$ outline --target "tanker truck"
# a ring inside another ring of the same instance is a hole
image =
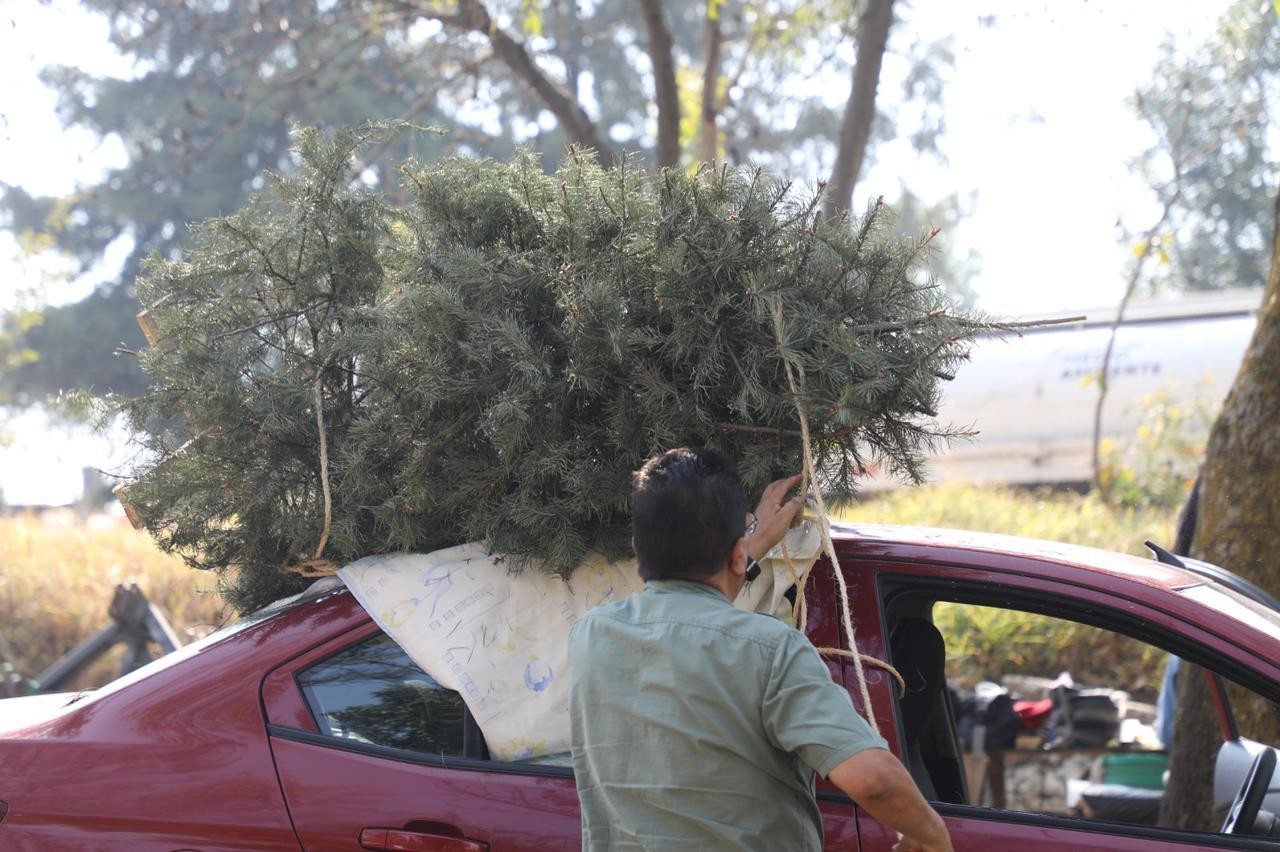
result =
[[[1071,484],[1091,481],[1094,420],[1099,391],[1097,379],[1117,311],[1113,307],[1056,313],[1052,316],[1086,316],[1084,320],[1067,325],[1035,328],[1005,338],[984,340],[974,348],[972,359],[944,389],[939,421],[977,430],[975,439],[956,441],[929,462],[929,481],[1017,484]],[[1121,441],[1133,439],[1144,418],[1144,400],[1159,392],[1186,405],[1204,404],[1216,410],[1233,382],[1257,319],[1261,289],[1183,295],[1175,300],[1130,303],[1119,326],[1108,369],[1109,385],[1101,422],[1101,437]]]

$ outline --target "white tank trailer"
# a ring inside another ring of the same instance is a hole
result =
[[[1065,484],[1091,481],[1094,419],[1098,393],[1097,382],[1116,312],[1114,307],[1060,312],[1040,317],[1085,315],[1083,322],[1024,331],[1022,335],[984,341],[972,352],[972,359],[945,388],[939,420],[979,431],[973,441],[957,441],[928,464],[929,481],[1019,484]],[[1190,294],[1171,301],[1131,303],[1118,330],[1108,370],[1110,381],[1101,423],[1101,436],[1121,441],[1134,439],[1145,415],[1143,398],[1162,390],[1178,404],[1219,406],[1233,382],[1256,322],[1262,290]],[[871,488],[890,484],[879,480]]]

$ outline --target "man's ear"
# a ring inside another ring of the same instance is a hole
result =
[[[745,577],[748,561],[747,540],[744,535],[737,540],[729,556],[728,563],[728,569],[730,576],[737,577]]]

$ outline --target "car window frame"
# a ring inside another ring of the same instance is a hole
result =
[[[267,733],[272,737],[405,763],[445,769],[490,772],[546,778],[574,778],[572,767],[528,762],[514,762],[458,756],[445,756],[339,738],[321,732],[297,676],[314,665],[375,636],[387,634],[370,618],[318,643],[307,650],[279,664],[263,677],[260,693]]]
[[[1280,706],[1280,684],[1264,683],[1257,689],[1259,676],[1228,656],[1215,656],[1193,638],[1176,632],[1136,613],[1140,610],[1155,615],[1153,606],[1116,596],[1114,604],[1087,600],[1089,590],[1072,583],[1044,577],[1024,577],[1026,586],[975,576],[968,579],[947,571],[934,572],[940,565],[918,565],[931,572],[924,575],[910,571],[913,562],[885,565],[876,575],[875,584],[882,637],[886,644],[893,625],[909,603],[942,601],[1019,610],[1080,623],[1117,633],[1176,655],[1205,671],[1209,676],[1223,740],[1238,735],[1224,677]],[[1062,815],[1038,814],[989,808],[976,805],[930,802],[941,816],[1092,833],[1107,836],[1130,837],[1166,842],[1190,843],[1232,849],[1280,850],[1280,840],[1137,825]],[[891,701],[897,734],[904,729],[896,694]],[[1207,633],[1203,628],[1195,627],[1196,632]]]
[[[468,757],[474,759],[483,759],[467,752],[467,730],[469,726],[479,732],[470,709],[457,691],[444,686],[412,660],[400,645],[384,632],[379,631],[347,644],[295,671],[294,678],[310,711],[318,733],[334,739],[350,739],[360,742],[356,737],[346,737],[334,732],[334,720],[321,712],[314,702],[320,701],[315,682],[309,682],[308,675],[318,668],[331,663],[335,659],[373,642],[382,642],[397,652],[438,688],[455,696],[461,705],[463,714],[461,729],[458,733],[462,740],[460,753],[448,753],[448,757]],[[479,747],[473,750],[488,753],[481,733]],[[421,753],[432,753],[419,749],[407,748],[403,750]]]

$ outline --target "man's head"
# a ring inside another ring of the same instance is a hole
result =
[[[679,448],[649,459],[634,475],[631,499],[634,546],[642,579],[684,578],[699,579],[712,576],[723,568],[744,533],[748,499],[733,460],[716,451],[699,448]]]

